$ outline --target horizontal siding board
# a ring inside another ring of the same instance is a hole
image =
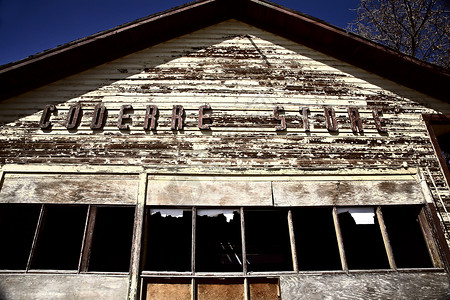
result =
[[[448,299],[450,296],[450,287],[448,281],[447,273],[392,273],[390,274],[341,274],[319,275],[315,276],[309,275],[285,276],[280,276],[281,299],[349,299],[353,300],[360,299]]]
[[[172,180],[153,180],[150,177],[147,190],[147,205],[155,205],[172,206],[176,205],[191,206],[272,206],[272,197],[270,181],[242,181],[208,180],[196,179],[198,180],[180,180],[176,178],[172,178]]]
[[[399,180],[391,181],[368,181],[331,181],[327,182],[319,181],[276,182],[273,182],[274,206],[328,206],[337,205],[341,206],[364,205],[392,205],[415,204],[423,204],[425,200],[422,194],[420,186],[416,181],[403,181]]]
[[[138,181],[137,176],[123,175],[104,175],[98,174],[94,175],[68,174],[16,174],[6,173],[0,192],[0,203],[61,203],[84,204],[135,204],[137,200]]]

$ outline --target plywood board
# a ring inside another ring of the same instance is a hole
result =
[[[148,283],[146,286],[146,300],[191,300],[191,284],[185,284],[177,283],[179,284],[165,283]]]
[[[3,184],[0,191],[0,202],[7,203],[54,203],[103,204],[135,204],[137,200],[138,182],[139,184],[138,176],[128,175],[77,174],[13,174],[9,173],[5,175]]]
[[[207,283],[209,284],[197,284],[197,300],[215,300],[219,299],[236,300],[244,300],[244,284],[213,284]]]

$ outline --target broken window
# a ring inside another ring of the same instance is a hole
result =
[[[342,235],[346,259],[349,269],[387,269],[390,267],[379,224],[373,207],[368,207],[348,208],[344,207],[337,210],[338,214],[339,224]]]
[[[433,266],[419,221],[419,216],[422,208],[419,206],[411,206],[403,207],[399,206],[397,207],[384,207],[382,210],[383,216],[393,253],[396,265],[399,268],[429,268]]]
[[[448,184],[450,184],[450,115],[442,115],[423,115],[423,118],[426,124],[430,137],[432,143]]]
[[[0,240],[2,241],[2,245],[0,248],[0,269],[19,270],[25,270],[26,268],[29,255],[38,221],[41,205],[0,204]]]
[[[199,272],[242,272],[243,268],[242,263],[241,230],[241,220],[238,210],[226,209],[198,209],[196,223],[196,260],[195,269]]]
[[[42,221],[38,229],[36,250],[31,261],[31,269],[37,269],[72,270],[77,270],[79,261],[87,213],[87,206],[57,205],[45,205]]]
[[[144,257],[145,261],[144,266],[144,270],[161,271],[191,271],[191,253],[192,247],[191,243],[192,237],[192,213],[191,209],[149,209],[147,212],[147,232],[145,236],[144,249]]]
[[[312,207],[310,208],[302,208],[293,210],[293,220],[297,257],[299,269],[303,271],[322,270],[340,270],[342,267],[339,254],[339,251],[331,207]]]
[[[132,237],[133,231],[134,211],[134,207],[96,207],[95,221],[93,225],[93,236],[88,271],[105,271],[128,272],[130,263]]]
[[[0,268],[7,270],[69,270],[83,272],[92,271],[128,272],[131,253],[131,243],[134,220],[134,207],[99,207],[87,205],[19,204],[0,204],[0,236],[3,242],[0,252]]]
[[[245,221],[245,230],[247,265],[248,271],[284,271],[293,270],[292,256],[291,251],[288,222],[287,212],[283,210],[246,210],[244,215]]]

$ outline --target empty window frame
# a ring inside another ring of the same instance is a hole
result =
[[[293,209],[292,214],[298,263],[299,271],[339,270],[342,269],[337,238],[333,218],[333,209],[330,207],[304,207],[306,208]]]
[[[374,207],[360,207],[356,208],[353,207],[349,208],[337,208],[340,231],[342,236],[345,254],[349,269],[389,269],[389,262],[384,243],[380,226],[376,216]]]
[[[62,270],[72,272],[83,272],[93,270],[97,271],[128,272],[131,252],[131,240],[134,221],[134,207],[100,207],[85,205],[52,205],[22,204],[0,204],[0,234],[6,241],[1,250],[4,254],[0,260],[0,268],[4,270]],[[97,228],[93,225],[98,216]],[[112,239],[121,245],[111,243]]]
[[[187,272],[191,274],[236,272],[244,275],[257,272],[270,272],[275,273],[305,271],[393,269],[397,268],[394,261],[399,260],[398,268],[431,268],[439,265],[431,261],[428,248],[434,241],[427,244],[421,232],[425,230],[417,221],[421,206],[407,206],[387,207],[303,207],[287,209],[244,208],[236,209],[223,208],[219,209],[163,209],[157,208],[147,209],[147,221],[145,239],[143,245],[144,276],[157,272]],[[409,254],[404,244],[415,248]],[[387,214],[383,219],[382,210]]]
[[[246,248],[247,270],[256,272],[267,271],[293,271],[293,266],[289,230],[288,215],[287,210],[258,210],[250,209],[245,211],[245,242]]]
[[[227,209],[228,210],[218,209],[198,209],[196,220],[196,241],[195,245],[196,249],[196,256],[195,269],[199,272],[243,272],[242,257],[241,220],[239,210]]]
[[[2,241],[2,245],[0,248],[0,269],[5,270],[25,270],[26,268],[36,229],[38,222],[41,206],[41,205],[4,204],[3,204],[0,204],[0,240]]]
[[[144,254],[143,269],[151,271],[166,271],[191,272],[192,234],[192,209],[162,209],[147,209],[146,218],[146,230],[144,236]]]
[[[430,137],[432,143],[444,174],[446,178],[448,184],[450,184],[450,115],[423,115],[423,118],[427,127]]]
[[[420,222],[419,217],[422,208],[419,206],[414,206],[402,207],[394,206],[392,207],[383,207],[382,210],[383,217],[396,265],[399,268],[431,268],[433,265],[423,233]]]

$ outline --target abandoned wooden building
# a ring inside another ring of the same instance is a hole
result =
[[[0,299],[445,299],[450,297],[449,272],[450,191],[449,187],[450,73],[352,34],[317,19],[264,0],[200,0],[66,44],[0,68]]]

